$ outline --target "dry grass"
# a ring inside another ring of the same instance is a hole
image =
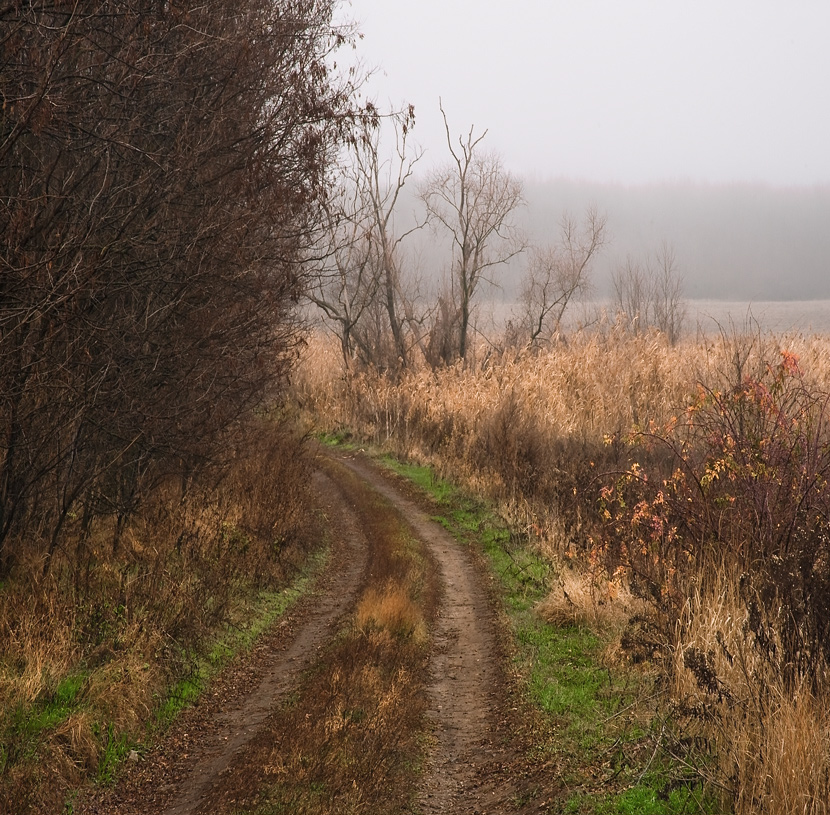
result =
[[[371,587],[363,595],[358,605],[355,617],[358,629],[367,634],[373,629],[379,629],[389,632],[392,636],[411,638],[418,643],[426,642],[428,632],[421,608],[411,597],[405,586],[391,580],[382,588]]]
[[[736,804],[736,813],[774,812],[783,815],[825,815],[830,809],[830,718],[825,704],[806,693],[794,698],[779,698],[768,718],[760,739],[746,739],[744,750],[745,761],[739,763],[737,787],[741,791]]]
[[[616,564],[597,560],[597,499],[604,482],[629,466],[627,439],[634,431],[665,426],[696,398],[698,382],[713,383],[762,371],[783,347],[797,356],[806,387],[830,391],[830,339],[797,335],[780,338],[728,336],[688,339],[672,347],[658,334],[634,337],[613,330],[605,335],[577,335],[540,353],[476,354],[485,363],[434,370],[420,366],[403,372],[395,382],[366,369],[344,373],[335,342],[320,338],[312,339],[296,385],[300,399],[315,428],[331,432],[347,431],[419,463],[429,463],[442,474],[497,502],[514,527],[535,540],[556,566],[551,572],[560,576],[538,612],[553,621],[590,623],[606,631],[621,629],[621,620],[636,614],[647,636],[639,641],[642,655],[661,655],[675,714],[683,726],[682,750],[693,744],[708,754],[700,767],[739,813],[827,813],[830,799],[830,689],[823,677],[798,690],[785,688],[783,668],[761,654],[747,621],[747,600],[738,596],[739,575],[717,571],[714,563],[685,586],[685,604],[674,629],[666,629],[664,620],[650,619],[643,601],[633,597],[622,581],[600,570]]]
[[[395,381],[368,369],[344,372],[337,344],[328,336],[312,335],[298,371],[296,390],[306,414],[327,431],[346,430],[413,456],[439,463],[446,458],[460,460],[475,449],[474,439],[505,406],[514,404],[518,419],[530,420],[542,436],[593,441],[654,422],[661,425],[687,403],[698,382],[732,365],[733,338],[686,340],[672,347],[659,332],[636,336],[613,332],[605,336],[593,334],[575,335],[568,344],[558,344],[542,352],[521,351],[489,356],[483,366],[472,368],[459,364],[445,368],[411,367]],[[830,343],[826,338],[796,335],[763,342],[785,346],[799,357],[810,381],[830,386]]]
[[[422,682],[425,666],[422,649],[411,643],[392,642],[387,632],[364,635],[355,629],[327,658],[300,693],[295,704],[279,713],[271,723],[272,731],[262,734],[247,754],[245,765],[237,768],[223,782],[224,789],[218,797],[235,799],[228,805],[212,803],[212,811],[219,813],[245,811],[282,811],[315,815],[376,812],[402,813],[410,811],[412,769],[421,752],[416,738],[424,706]]]
[[[644,613],[647,607],[643,600],[633,595],[623,579],[598,577],[584,569],[561,565],[550,593],[537,607],[537,613],[548,622],[559,625],[585,625],[597,631],[610,632],[622,632],[632,615]]]
[[[0,811],[60,811],[71,788],[87,777],[106,774],[121,745],[141,737],[167,691],[199,658],[204,645],[229,621],[244,626],[248,596],[257,589],[278,586],[290,576],[306,552],[304,503],[305,465],[295,437],[274,424],[263,422],[250,445],[237,447],[231,466],[184,488],[180,482],[162,484],[122,532],[115,546],[114,522],[100,522],[83,535],[79,523],[70,524],[46,577],[40,561],[24,555],[0,592]]]
[[[343,426],[375,440],[410,445],[412,454],[434,453],[435,447],[464,448],[468,431],[482,427],[495,410],[513,397],[522,406],[531,407],[537,427],[563,437],[596,438],[650,419],[665,416],[689,388],[687,346],[670,347],[658,333],[639,337],[618,336],[577,338],[569,345],[557,345],[543,353],[519,352],[490,357],[485,366],[471,370],[461,364],[436,370],[424,367],[406,370],[396,383],[371,371],[359,371],[344,378],[333,342],[321,337],[313,338],[301,363],[300,385],[304,407],[318,417],[326,416],[329,427]]]
[[[672,694],[679,717],[686,720],[686,736],[696,732],[706,737],[717,760],[717,778],[728,787],[736,815],[752,815],[759,812],[820,815],[830,811],[830,693],[825,680],[812,689],[805,682],[794,691],[786,689],[781,672],[772,669],[768,660],[762,659],[747,637],[747,611],[738,594],[736,576],[722,572],[712,578],[706,590],[699,590],[689,598],[672,644]],[[703,672],[699,666],[702,660],[707,665]]]
[[[55,581],[50,578],[46,584],[27,585],[16,583],[5,586],[2,596],[2,615],[0,619],[0,639],[4,644],[4,658],[0,665],[0,696],[9,707],[31,703],[43,692],[44,688],[55,685],[76,664],[79,654],[79,647],[73,632],[76,626],[76,609],[59,595]],[[35,574],[38,565],[27,563],[24,568]]]

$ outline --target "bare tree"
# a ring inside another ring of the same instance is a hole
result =
[[[385,369],[408,365],[411,343],[406,333],[413,318],[411,304],[405,303],[401,264],[403,242],[420,224],[400,233],[396,230],[395,217],[400,196],[423,152],[409,148],[408,139],[414,123],[414,109],[410,106],[401,113],[382,116],[372,104],[357,123],[340,187],[331,207],[327,235],[332,268],[324,267],[312,284],[309,296],[336,325],[344,354]],[[393,158],[383,158],[381,145],[384,132],[390,132],[394,140]]]
[[[381,282],[378,268],[373,258],[371,222],[359,188],[343,180],[326,205],[327,219],[323,235],[326,243],[323,249],[324,265],[319,272],[311,277],[307,291],[308,297],[334,326],[339,339],[344,360],[347,364],[357,355],[368,356],[370,349],[363,347],[361,335],[357,327],[371,303],[375,302]]]
[[[673,346],[680,338],[686,315],[686,306],[683,296],[683,280],[677,264],[675,250],[671,245],[664,241],[655,256],[653,269],[654,291],[654,300],[653,313],[654,325],[666,335]]]
[[[412,156],[408,154],[407,139],[414,122],[414,108],[410,105],[403,113],[390,117],[395,143],[395,157],[389,162],[381,160],[379,146],[380,132],[363,129],[360,139],[363,148],[356,152],[356,168],[359,180],[366,196],[372,218],[376,264],[381,274],[381,284],[388,323],[392,336],[398,363],[406,367],[410,350],[404,337],[405,319],[401,303],[400,256],[402,242],[421,224],[397,235],[393,224],[399,196],[423,152],[417,148]]]
[[[561,229],[558,243],[541,247],[535,247],[531,250],[527,272],[523,280],[520,296],[522,308],[520,322],[528,333],[531,345],[537,344],[544,335],[558,330],[564,313],[573,297],[586,291],[590,285],[589,275],[592,261],[605,243],[607,218],[592,207],[586,213],[584,221],[580,225],[569,213],[564,215],[560,225]]]
[[[648,269],[637,260],[629,256],[624,264],[616,268],[612,276],[612,283],[614,291],[614,307],[618,314],[625,319],[629,330],[636,334],[646,332],[652,323],[651,316],[654,299],[653,281]]]
[[[505,263],[522,251],[525,246],[524,238],[512,220],[516,209],[524,203],[522,183],[504,168],[498,155],[482,151],[481,145],[487,131],[476,137],[473,127],[454,144],[446,114],[441,106],[451,159],[447,164],[433,171],[420,188],[420,194],[432,223],[447,232],[452,242],[451,294],[457,315],[457,356],[465,360],[468,349],[468,336],[473,300],[480,285],[493,267]]]
[[[681,336],[686,310],[683,294],[682,277],[677,263],[675,251],[670,244],[663,242],[653,258],[648,260],[644,265],[631,257],[613,273],[614,304],[618,313],[626,319],[629,329],[634,333],[642,333],[653,328],[665,333],[671,343],[676,343]]]

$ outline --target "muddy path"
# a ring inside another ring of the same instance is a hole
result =
[[[431,553],[437,567],[441,591],[433,632],[433,649],[427,686],[429,702],[427,713],[432,736],[432,746],[418,793],[419,811],[425,813],[498,813],[515,811],[513,804],[518,798],[515,781],[506,770],[515,756],[505,726],[504,707],[508,703],[492,600],[483,585],[482,569],[449,533],[429,516],[429,506],[388,473],[381,472],[362,455],[347,456],[343,461],[400,512]]]
[[[476,558],[430,517],[430,505],[401,481],[360,454],[319,450],[314,485],[319,506],[325,516],[332,549],[329,566],[311,593],[244,658],[221,674],[204,700],[180,716],[163,741],[139,761],[130,763],[116,788],[79,799],[75,813],[183,815],[245,811],[316,811],[301,794],[295,808],[279,809],[274,788],[291,782],[325,788],[350,803],[350,789],[339,793],[330,776],[314,776],[314,754],[322,765],[332,764],[331,756],[345,754],[355,792],[349,811],[435,813],[503,813],[539,811],[536,795],[528,792],[521,752],[512,738],[511,697],[491,594]],[[419,599],[430,634],[421,654],[407,639],[410,656],[403,663],[389,650],[397,641],[354,630],[355,607],[371,592],[378,592],[392,580],[381,564],[396,561],[383,553],[384,538],[404,535],[411,536],[423,569]],[[380,702],[357,701],[359,694],[344,682],[350,671],[357,677],[376,674]],[[358,639],[350,651],[369,663],[351,666],[338,654],[348,630]],[[374,725],[372,709],[391,709],[394,696],[398,716]],[[369,709],[362,725],[347,720],[353,707]],[[373,733],[351,737],[347,730],[361,727]],[[364,755],[374,763],[363,771],[356,766]],[[314,727],[322,734],[322,747],[314,747]],[[386,673],[391,684],[381,689]]]
[[[74,808],[77,813],[186,815],[196,812],[216,782],[259,729],[273,708],[295,685],[336,630],[337,622],[349,609],[367,565],[368,550],[357,519],[331,478],[319,469],[312,476],[318,511],[323,512],[331,542],[330,560],[325,573],[318,578],[313,589],[246,655],[220,674],[198,704],[180,714],[167,736],[134,766],[130,766],[114,790],[83,797]]]

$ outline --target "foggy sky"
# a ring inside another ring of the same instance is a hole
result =
[[[364,32],[357,52],[367,66],[378,68],[366,92],[381,104],[411,102],[416,108],[415,138],[427,149],[427,162],[443,161],[446,149],[438,105],[440,96],[454,132],[489,129],[487,144],[501,153],[508,167],[530,178],[567,178],[627,184],[682,181],[715,184],[739,182],[805,186],[830,183],[830,106],[826,101],[830,70],[830,4],[825,0],[521,0],[511,3],[488,0],[420,0],[409,5],[380,0],[351,0],[341,11]]]
[[[613,273],[628,261],[647,266],[664,243],[673,248],[686,299],[744,301],[738,317],[745,315],[747,304],[765,301],[823,301],[828,313],[825,331],[830,329],[830,186],[779,188],[756,184],[736,183],[719,185],[679,183],[628,186],[559,179],[524,183],[525,206],[516,211],[516,220],[531,244],[544,245],[558,242],[562,217],[566,211],[580,221],[589,207],[596,206],[607,218],[607,242],[593,262],[590,278],[594,298],[611,298]],[[407,242],[406,266],[428,281],[440,280],[447,272],[452,253],[443,234],[429,229],[411,234]],[[489,275],[498,285],[481,291],[483,298],[509,304],[516,300],[529,257],[525,252]],[[404,231],[423,218],[413,190],[405,190],[401,201],[399,225]]]

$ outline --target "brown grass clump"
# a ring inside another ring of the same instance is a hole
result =
[[[760,739],[739,740],[744,742],[744,762],[739,762],[737,786],[740,791],[736,806],[736,813],[774,812],[783,815],[826,815],[830,809],[830,716],[825,706],[808,692],[802,696],[780,698],[768,717]]]
[[[678,623],[672,649],[672,693],[677,719],[684,723],[683,731],[687,739],[696,734],[703,737],[715,760],[714,776],[737,815],[752,815],[759,812],[820,814],[830,812],[830,715],[827,704],[830,694],[824,681],[818,688],[804,680],[796,690],[788,687],[781,672],[773,669],[747,638],[748,614],[739,594],[736,577],[722,572],[710,582],[708,589],[693,592]]]
[[[424,643],[427,638],[427,629],[421,608],[411,598],[405,587],[391,581],[380,589],[371,587],[364,593],[358,604],[355,616],[357,627],[364,633],[376,628],[388,631],[392,636],[412,638],[415,642]]]
[[[30,584],[10,583],[3,588],[0,622],[0,639],[4,644],[4,659],[0,664],[0,696],[8,706],[32,703],[47,687],[57,684],[59,679],[67,674],[78,659],[79,647],[73,632],[76,626],[77,610],[59,596],[55,581],[50,578]],[[24,569],[36,573],[36,564],[25,563]]]
[[[423,682],[426,665],[424,650],[410,641],[394,641],[387,635],[364,634],[356,630],[347,635],[303,687],[295,704],[279,713],[270,724],[271,730],[255,742],[244,762],[225,779],[213,811],[220,813],[238,812],[240,808],[314,815],[372,812],[404,813],[411,811],[413,764],[419,760],[420,749],[417,738],[424,709]]]
[[[628,621],[634,614],[643,613],[647,608],[642,599],[633,595],[624,580],[618,578],[610,580],[577,568],[562,566],[558,572],[549,595],[537,606],[537,613],[548,622],[558,625],[585,625],[596,631],[602,631],[606,636],[610,631],[622,632]]]

